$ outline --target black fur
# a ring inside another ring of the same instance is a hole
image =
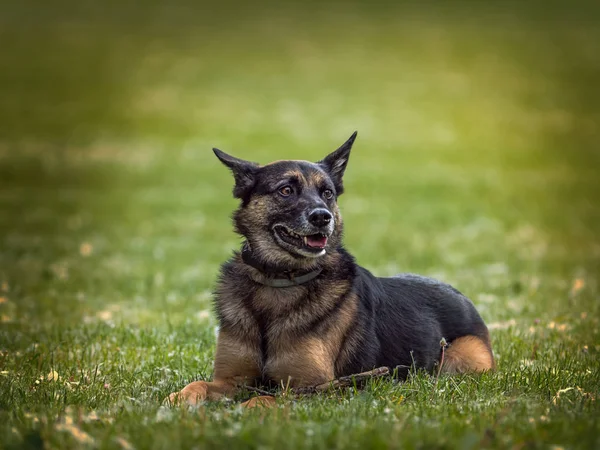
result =
[[[440,341],[443,336],[449,343],[460,336],[475,335],[487,342],[488,336],[487,327],[470,300],[452,286],[430,278],[412,274],[400,274],[396,276],[383,278],[374,276],[366,269],[355,264],[354,260],[347,252],[343,262],[353,269],[353,290],[359,294],[360,308],[355,327],[350,327],[350,333],[360,334],[361,348],[341,372],[350,374],[382,366],[397,368],[400,376],[405,376],[412,365],[430,371],[439,362],[441,351]]]

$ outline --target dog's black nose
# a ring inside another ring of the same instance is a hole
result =
[[[326,209],[322,208],[317,208],[312,211],[309,216],[309,221],[312,225],[320,227],[324,226],[330,223],[332,216],[330,212]]]

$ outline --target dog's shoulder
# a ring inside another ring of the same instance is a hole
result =
[[[239,298],[239,294],[247,293],[251,285],[246,273],[247,268],[241,259],[240,252],[236,251],[228,260],[221,264],[218,276],[215,291],[217,301],[221,295],[235,295]]]
[[[215,312],[219,321],[222,326],[234,325],[248,331],[254,330],[253,320],[249,306],[255,289],[253,284],[245,273],[248,269],[243,263],[237,251],[230,259],[221,265],[216,284],[213,293],[213,304]]]

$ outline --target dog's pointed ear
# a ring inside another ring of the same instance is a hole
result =
[[[219,160],[232,171],[235,181],[233,192],[234,197],[239,198],[245,197],[254,185],[256,177],[256,173],[259,167],[259,165],[253,162],[247,161],[232,156],[214,147],[213,151]]]
[[[334,183],[336,190],[338,196],[343,192],[343,184],[342,179],[348,162],[351,149],[357,135],[356,130],[347,141],[335,151],[317,163],[325,169]]]

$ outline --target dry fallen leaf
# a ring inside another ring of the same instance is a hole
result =
[[[112,319],[112,312],[108,310],[103,310],[105,311],[101,311],[96,314],[98,318],[104,321],[108,321]]]
[[[76,381],[67,381],[66,380],[65,385],[69,390],[73,390],[77,387],[79,386],[80,382]]]
[[[575,278],[572,288],[572,293],[574,294],[580,291],[585,285],[584,279],[578,278],[576,280]]]
[[[571,391],[575,389],[574,387],[567,387],[569,388],[560,389],[553,398],[552,402],[555,406],[560,398],[561,394]]]
[[[71,420],[65,420],[65,423],[56,425],[56,431],[62,431],[70,433],[77,442],[81,444],[92,444],[94,441],[92,437],[88,434],[76,426],[72,424],[72,419],[68,418]]]
[[[25,414],[24,412],[24,417],[31,420],[34,423],[39,423],[39,418],[33,414],[31,413],[26,412]]]
[[[93,245],[88,242],[82,242],[79,249],[81,255],[85,257],[89,256],[92,254],[93,250]]]
[[[133,450],[134,448],[127,440],[121,437],[118,437],[114,440],[120,445],[122,449],[127,450]]]
[[[91,411],[91,412],[82,418],[85,422],[96,421],[101,420],[95,411]]]
[[[0,297],[0,304],[6,303],[9,300],[5,297]]]
[[[59,376],[57,372],[54,370],[52,370],[47,374],[46,379],[48,381],[57,381],[59,380]]]

